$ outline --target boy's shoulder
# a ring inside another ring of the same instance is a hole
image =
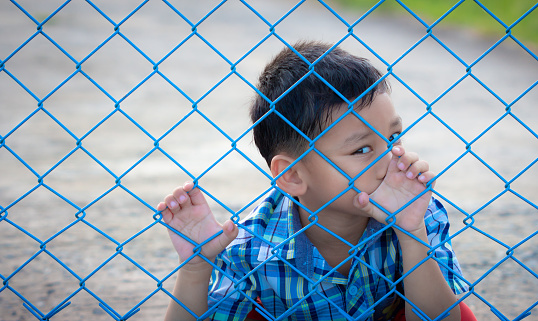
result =
[[[289,237],[293,231],[293,223],[292,219],[294,214],[293,202],[285,195],[276,189],[272,189],[250,214],[238,223],[240,227],[238,236],[227,248],[235,247],[246,244],[248,242],[253,242],[260,246],[263,244],[270,245],[277,245]],[[251,246],[257,246],[252,243]]]

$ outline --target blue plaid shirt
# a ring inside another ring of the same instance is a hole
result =
[[[253,303],[258,297],[263,305],[261,311],[275,318],[284,315],[287,320],[346,320],[352,318],[362,320],[389,320],[399,311],[403,310],[404,302],[399,293],[403,295],[401,250],[396,235],[391,229],[371,218],[352,258],[352,266],[347,277],[341,274],[329,265],[303,233],[295,234],[302,228],[297,205],[281,193],[275,190],[242,222],[238,237],[217,258],[209,288],[209,306],[213,320],[243,320],[253,307]],[[449,224],[447,214],[441,203],[433,198],[425,215],[428,239],[434,250],[434,256],[447,282],[456,294],[466,291],[468,286],[461,280],[461,270],[449,241],[445,241],[449,236],[448,232]]]

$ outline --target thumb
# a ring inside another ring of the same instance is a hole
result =
[[[353,201],[353,205],[360,210],[369,215],[367,216],[373,217],[374,212],[375,210],[375,206],[371,203],[369,199],[369,195],[365,192],[361,192],[354,197]]]
[[[365,192],[361,192],[354,198],[353,203],[355,207],[364,212],[367,216],[372,218],[381,223],[386,224],[385,220],[386,214],[382,211],[370,201],[370,196]]]
[[[222,249],[226,248],[237,236],[239,231],[237,227],[232,220],[228,220],[222,225],[223,233],[217,237],[222,248]]]

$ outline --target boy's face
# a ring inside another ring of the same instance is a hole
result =
[[[387,142],[353,114],[349,114],[336,124],[315,143],[315,147],[351,178],[356,176],[382,154],[387,150]],[[300,197],[301,203],[314,212],[349,186],[349,180],[318,154],[311,151],[302,161],[306,173],[304,179],[308,187],[306,193]],[[400,117],[396,112],[389,94],[385,93],[377,95],[371,105],[362,109],[358,114],[388,140],[392,140],[402,132],[402,122]],[[389,152],[374,164],[355,181],[354,185],[360,190],[370,194],[375,191],[384,179],[392,153]],[[353,198],[358,194],[352,189],[340,197],[327,207],[327,211],[332,210],[344,213],[357,214],[357,210],[353,205]],[[337,119],[347,111],[347,105],[334,111],[332,115],[333,120]]]

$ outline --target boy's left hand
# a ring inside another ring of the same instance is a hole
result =
[[[387,214],[376,206],[371,203],[370,199],[391,213],[398,211],[410,201],[425,190],[426,186],[435,175],[433,172],[429,171],[429,166],[427,162],[419,159],[417,153],[406,152],[403,146],[399,145],[392,148],[392,156],[384,179],[378,188],[370,195],[364,192],[357,195],[354,200],[354,205],[368,214],[379,222],[386,224]],[[402,210],[395,216],[396,220],[396,225],[402,229],[412,234],[417,233],[424,228],[424,216],[430,201],[432,192],[428,191],[421,196]]]

